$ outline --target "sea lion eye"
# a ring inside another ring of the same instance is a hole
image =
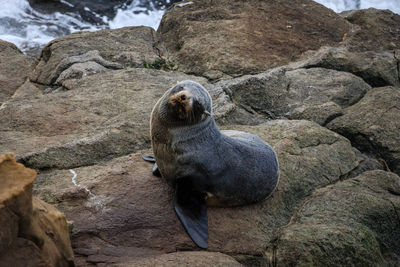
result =
[[[186,99],[186,95],[182,94],[184,95],[181,95],[180,99],[181,97],[181,100],[185,100]]]

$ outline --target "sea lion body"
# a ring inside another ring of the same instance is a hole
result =
[[[165,118],[160,118],[160,108],[163,103],[169,102],[171,95],[187,90],[192,97],[200,97],[206,110],[211,114],[211,98],[205,89],[199,84],[189,81],[184,81],[166,92],[153,109],[151,123],[152,147],[159,170],[163,178],[172,186],[177,179],[191,179],[195,190],[214,197],[216,202],[229,206],[241,205],[260,201],[270,195],[276,187],[279,177],[278,161],[275,153],[271,147],[259,137],[248,133],[236,131],[220,131],[217,126],[212,116],[204,116],[200,122],[185,124],[165,122]]]
[[[160,175],[175,189],[174,208],[177,215],[191,238],[200,248],[208,248],[208,221],[206,205],[231,206],[248,204],[260,201],[271,195],[278,183],[279,177],[279,170],[277,157],[273,149],[259,137],[248,133],[236,131],[220,131],[217,126],[211,114],[212,102],[210,95],[200,84],[190,81],[184,81],[170,89],[162,96],[153,109],[151,117],[151,138],[154,157],[143,157],[146,161],[154,162],[153,174]]]

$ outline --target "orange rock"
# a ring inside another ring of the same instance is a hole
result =
[[[36,198],[32,198],[32,191],[33,183],[37,175],[36,171],[25,167],[21,164],[16,162],[13,153],[0,155],[0,261],[3,266],[15,265],[20,266],[73,266],[73,255],[65,216],[50,205]]]

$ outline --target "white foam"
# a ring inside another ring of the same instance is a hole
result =
[[[0,18],[5,17],[15,17],[15,18],[23,16],[26,12],[25,12],[29,7],[29,3],[25,0],[15,0],[11,1],[7,0],[0,0]]]
[[[400,0],[360,0],[360,9],[364,9],[372,7],[378,9],[389,9],[394,12],[400,14]],[[355,9],[357,8],[356,4],[356,0],[313,0],[335,11],[336,12],[341,12],[345,10]]]
[[[394,12],[398,14],[400,14],[400,0],[387,0],[383,1],[371,0],[362,0],[360,6],[361,9],[365,9],[371,7],[373,7],[379,9],[389,9]]]
[[[83,23],[78,14],[62,14],[58,12],[51,14],[42,14],[31,8],[26,0],[18,0],[12,1],[0,0],[0,6],[2,7],[0,10],[0,39],[11,42],[15,44],[24,51],[40,46],[42,47],[52,40],[60,36],[82,30],[97,30],[101,28],[84,22]]]
[[[74,7],[74,5],[64,0],[60,0],[60,2],[71,7]]]
[[[177,5],[175,6],[183,7],[187,5],[190,5],[194,3],[191,1],[188,2],[180,3],[175,4]]]
[[[143,7],[139,7],[137,1],[133,1],[126,9],[118,9],[115,18],[111,21],[109,21],[109,28],[114,29],[129,26],[148,26],[157,29],[159,25],[163,15],[165,11],[163,10],[157,10],[153,8],[153,10],[147,10]]]

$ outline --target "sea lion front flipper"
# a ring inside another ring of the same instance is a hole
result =
[[[158,166],[154,157],[150,156],[142,156],[142,159],[148,162],[153,162],[154,164],[152,170],[153,175],[158,176],[156,177],[161,177],[161,174],[158,168]]]
[[[176,185],[175,195],[174,202],[174,209],[184,228],[195,244],[201,248],[206,249],[208,248],[208,220],[206,203],[204,194],[199,192],[193,191],[192,187],[191,187],[189,178],[182,178],[177,180]]]

